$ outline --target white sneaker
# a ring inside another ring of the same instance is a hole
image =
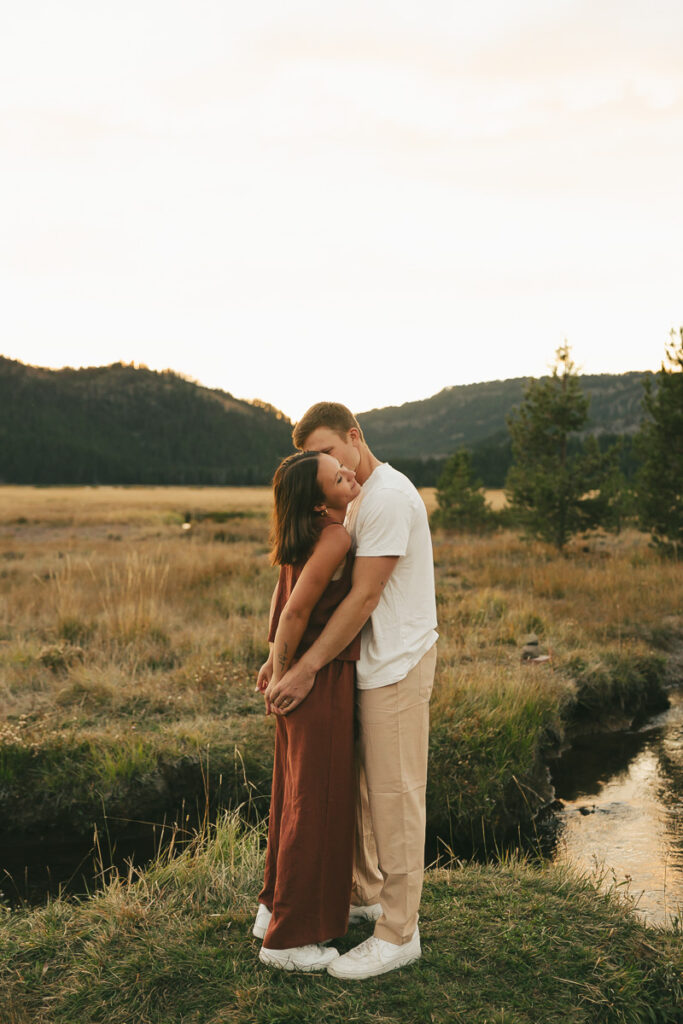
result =
[[[263,904],[259,903],[258,909],[254,925],[251,933],[257,938],[263,939],[268,928],[272,915],[271,911]]]
[[[349,925],[356,924],[365,921],[374,921],[378,920],[382,913],[382,907],[379,902],[373,905],[363,906],[357,906],[351,905],[349,915]]]
[[[284,970],[296,970],[308,972],[323,970],[334,960],[340,957],[336,948],[329,948],[319,944],[312,944],[284,949],[266,949],[263,945],[259,952],[259,959],[267,965]]]
[[[329,974],[344,980],[363,979],[383,974],[414,962],[421,957],[421,948],[418,927],[407,944],[398,945],[374,936],[369,938],[330,964],[327,969]]]

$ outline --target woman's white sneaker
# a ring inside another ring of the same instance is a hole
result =
[[[362,979],[379,975],[407,965],[421,958],[421,948],[418,927],[407,944],[397,945],[373,936],[341,956],[328,966],[328,973],[338,978],[347,980]]]
[[[254,925],[251,933],[257,938],[263,939],[269,926],[272,915],[271,911],[263,904],[259,903],[258,909]]]
[[[259,952],[259,958],[263,963],[273,967],[285,970],[314,971],[323,970],[340,956],[336,948],[330,948],[317,944],[313,944],[283,949],[267,949],[262,946]]]

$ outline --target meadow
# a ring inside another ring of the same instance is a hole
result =
[[[253,818],[267,811],[273,727],[253,686],[266,652],[267,614],[276,572],[267,562],[270,491],[265,488],[5,488],[0,489],[0,805],[4,827],[14,830],[55,824],[84,829],[104,816],[143,817],[210,793],[213,805],[249,803]],[[487,536],[456,536],[437,531],[434,538],[440,642],[433,704],[429,828],[462,854],[483,836],[496,837],[531,815],[545,797],[542,753],[582,722],[623,722],[661,702],[667,655],[681,640],[682,585],[679,566],[661,561],[637,532],[578,541],[563,555],[504,530]],[[535,633],[552,658],[539,666],[522,663],[519,653],[529,633]],[[433,492],[424,492],[427,507],[434,506]]]
[[[514,1022],[679,1021],[681,937],[646,928],[635,919],[622,895],[558,867],[533,865],[511,854],[485,866],[458,859],[527,825],[548,797],[544,756],[575,730],[621,724],[663,703],[666,682],[675,679],[683,634],[683,583],[679,565],[661,561],[639,532],[577,539],[563,555],[506,530],[483,536],[434,535],[440,641],[432,717],[428,828],[442,866],[428,873],[423,906],[424,959],[416,969],[358,990],[323,979],[263,976],[249,932],[261,867],[263,818],[267,811],[274,728],[253,685],[266,651],[267,612],[276,574],[266,558],[270,495],[267,489],[105,488],[2,488],[0,494],[0,822],[9,833],[58,825],[87,832],[94,823],[176,812],[183,800],[209,808],[241,807],[211,827],[205,817],[198,839],[175,860],[161,854],[150,867],[114,878],[103,891],[84,901],[52,900],[45,908],[0,911],[1,995],[8,1024],[60,1022],[198,1022],[307,1020]],[[521,649],[532,632],[551,657],[538,665],[521,661]]]

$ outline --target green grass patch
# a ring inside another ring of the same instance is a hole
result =
[[[535,686],[527,693],[512,679],[509,687],[473,689],[448,701],[439,694],[432,718],[427,806],[429,834],[439,836],[455,851],[468,853],[495,843],[521,823],[528,822],[540,805],[548,799],[542,753],[563,731],[557,687],[539,688]]]
[[[571,723],[574,729],[581,729],[587,721],[593,720],[600,724],[600,717],[620,712],[630,719],[667,708],[668,703],[663,686],[666,672],[666,660],[662,655],[606,650],[599,658],[590,660],[580,653],[573,655],[567,663],[566,671],[576,682],[575,704],[571,710]]]
[[[673,1024],[681,1019],[683,950],[678,936],[641,925],[616,893],[599,893],[592,881],[558,868],[537,868],[516,860],[489,866],[466,865],[427,873],[421,912],[422,960],[407,969],[363,982],[341,982],[328,976],[279,973],[260,964],[251,928],[262,868],[262,832],[242,827],[234,815],[228,815],[174,859],[163,857],[139,875],[114,879],[101,893],[81,901],[58,900],[41,909],[0,913],[0,999],[4,1024],[263,1024],[348,1024],[352,1022],[462,1024]],[[354,929],[337,943],[341,952],[367,936],[368,927]]]
[[[240,719],[193,720],[159,723],[156,728],[84,735],[79,731],[54,736],[34,748],[19,742],[0,745],[0,814],[14,832],[55,825],[66,825],[85,832],[108,817],[143,819],[152,815],[156,821],[162,813],[176,813],[182,801],[203,807],[207,802],[213,811],[220,806],[247,807],[251,817],[267,814],[272,767],[272,724],[261,717],[251,716]],[[26,792],[34,795],[27,802]]]

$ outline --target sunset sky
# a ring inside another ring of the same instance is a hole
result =
[[[449,385],[543,373],[565,337],[584,373],[658,368],[670,328],[683,324],[683,11],[681,0],[483,0],[479,2],[234,2],[230,0],[120,0],[105,5],[88,0],[0,2],[0,311],[3,355],[44,366],[93,365],[122,360],[175,369],[205,384],[273,403],[295,419],[316,399],[341,400],[357,411],[426,397]]]

